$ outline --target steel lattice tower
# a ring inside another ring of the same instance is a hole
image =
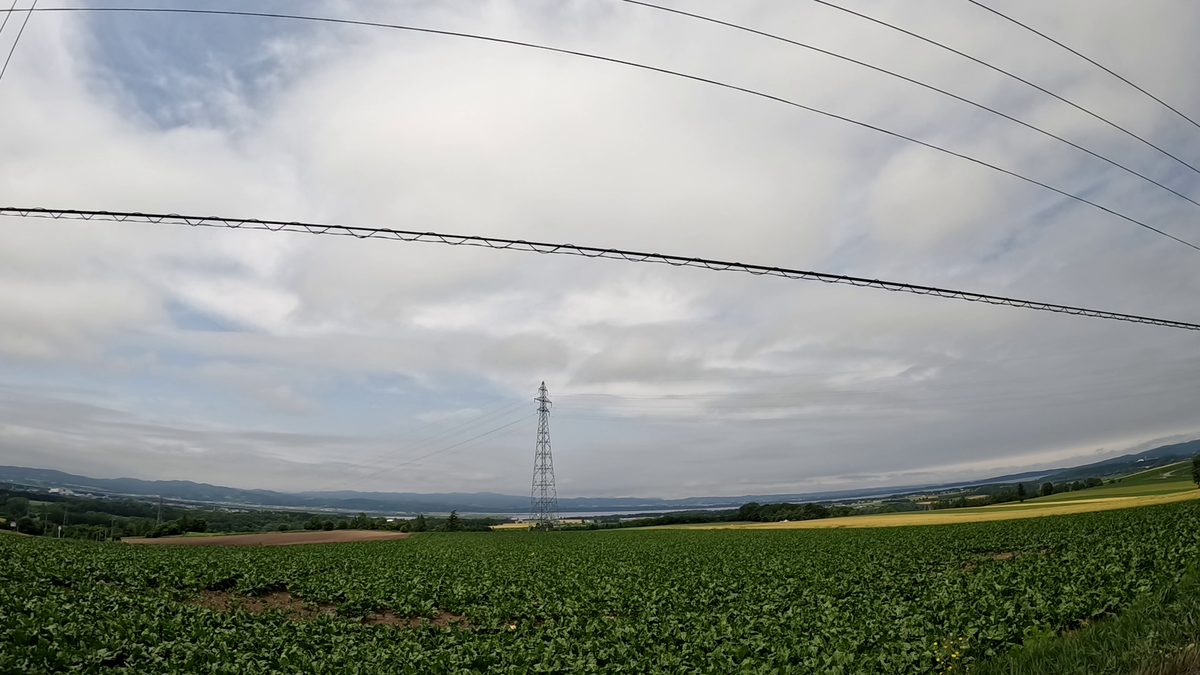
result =
[[[537,398],[539,419],[535,450],[535,460],[531,496],[531,518],[537,527],[552,527],[558,519],[558,507],[549,430],[549,416],[551,403],[548,397],[546,386],[543,380],[539,389]]]

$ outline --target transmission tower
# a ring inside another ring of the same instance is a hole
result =
[[[551,404],[547,393],[546,384],[542,382],[537,396],[539,420],[535,449],[535,460],[531,496],[531,519],[538,528],[552,527],[558,519],[558,507],[549,430],[549,416]]]

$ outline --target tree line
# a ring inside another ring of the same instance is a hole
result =
[[[491,525],[509,522],[504,518],[462,518],[456,511],[444,517],[420,515],[407,519],[390,519],[360,513],[354,516],[293,511],[206,509],[167,504],[161,506],[161,523],[158,503],[125,498],[109,499],[41,492],[13,486],[0,488],[0,527],[28,535],[100,540],[134,537],[156,537],[208,532],[217,533],[341,529],[384,530],[407,532],[444,531],[490,531]]]

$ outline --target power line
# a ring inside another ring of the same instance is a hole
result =
[[[13,0],[13,1],[9,9],[5,14],[4,20],[0,25],[0,34],[2,34],[7,25],[8,22],[15,10],[15,7],[18,1],[19,0]]]
[[[969,2],[995,15],[1039,36],[1097,67],[1157,102],[1169,110],[1198,128],[1200,128],[1200,124],[1190,117],[1140,86],[1100,63],[1043,32],[976,0],[966,0]]]
[[[474,420],[468,424],[455,428],[453,434],[440,434],[406,447],[398,448],[389,453],[385,453],[371,461],[377,461],[391,458],[397,454],[409,450],[427,449],[450,440],[468,430],[473,431],[487,424],[493,424],[502,419],[508,418],[515,411],[510,411],[497,417],[493,412]],[[359,485],[367,479],[380,477],[379,471],[390,471],[390,468],[373,466],[375,473],[370,473],[354,478],[350,478],[354,483],[342,482],[343,485],[349,484],[351,486]],[[414,461],[421,459],[428,455],[422,455],[411,461],[405,462],[400,466],[407,466]],[[517,405],[524,401],[517,401]],[[468,441],[473,439],[468,437]]]
[[[190,226],[349,236],[360,239],[377,238],[411,242],[418,242],[598,258],[699,268],[715,271],[730,271],[766,276],[877,288],[884,290],[1081,316],[1196,331],[1200,331],[1200,324],[1164,319],[922,285],[837,274],[702,258],[575,245],[488,237],[353,226],[207,216],[34,208],[0,207],[0,216],[185,225]]]
[[[372,459],[372,463],[391,458],[404,451],[428,449],[453,438],[465,432],[475,430],[479,427],[495,423],[499,419],[503,419],[512,414],[512,408],[523,403],[523,401],[517,401],[497,410],[485,414],[449,429],[408,445],[392,450]],[[348,478],[354,482],[350,485],[357,485],[379,474],[368,474],[361,476]],[[380,471],[382,467],[375,466],[370,468]],[[346,485],[349,481],[343,481],[342,485]]]
[[[678,9],[636,0],[617,0],[625,3],[704,21],[778,41],[825,55],[899,79],[983,110],[1074,148],[1173,194],[1199,207],[1200,202],[1138,171],[1054,133],[994,108],[916,79],[879,66],[809,44],[743,25]]]
[[[508,408],[514,407],[522,401],[518,401],[492,411],[478,415],[449,428],[438,431],[424,438],[413,441],[398,448],[390,449],[371,458],[343,468],[337,475],[333,476],[331,480],[341,480],[349,473],[365,467],[369,467],[379,460],[384,459],[404,450],[414,449],[441,437],[471,426]],[[409,432],[411,434],[423,431],[428,428],[445,422],[449,417],[429,422]],[[509,397],[505,396],[500,396],[489,401],[480,407],[485,408],[491,404]]]
[[[0,82],[3,79],[16,48],[31,17],[36,8],[38,0],[34,0],[27,11],[25,18],[20,27],[9,52],[2,67],[0,67]],[[7,23],[7,18],[14,11],[10,8],[6,16],[5,23]],[[15,8],[15,0],[13,5]]]
[[[641,63],[585,52],[521,41],[469,33],[386,23],[328,17],[244,11],[159,8],[119,8],[90,7],[86,8],[45,8],[37,11],[54,12],[116,12],[165,13],[266,18],[306,21],[407,31],[418,33],[462,38],[539,50],[626,66],[710,85],[762,98],[867,129],[918,145],[985,167],[1098,209],[1196,250],[1200,251],[1199,246],[1135,218],[1129,216],[1084,197],[977,158],[875,125],[760,91],[708,78]]]
[[[486,443],[498,441],[498,440],[512,435],[517,432],[528,431],[520,427],[516,427],[497,435],[460,446],[448,451],[442,458],[478,447]],[[517,422],[528,420],[532,416],[528,416]],[[421,462],[416,465],[420,466]]]
[[[820,4],[878,24],[938,47],[962,57],[1022,83],[1067,104],[1088,115],[1160,152],[1196,173],[1200,175],[1200,169],[1152,142],[1092,111],[1060,95],[1004,69],[929,38],[887,22],[833,3],[826,0],[812,0]]]
[[[526,416],[504,425],[490,430],[473,437],[460,442],[440,449],[405,462],[395,465],[376,474],[371,478],[377,478],[401,468],[411,465],[420,461],[446,452],[464,445],[471,442],[485,437],[534,417],[536,413]]]

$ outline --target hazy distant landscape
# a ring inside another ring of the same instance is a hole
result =
[[[97,479],[49,470],[0,466],[0,482],[49,488],[54,487],[119,495],[159,496],[172,501],[254,506],[344,510],[402,514],[464,512],[484,514],[526,514],[529,506],[529,497],[486,493],[462,494],[364,493],[354,491],[285,493],[262,490],[244,490],[184,481],[149,481],[125,478]],[[1005,475],[964,483],[847,490],[794,494],[746,495],[731,497],[696,497],[681,499],[638,498],[634,497],[559,498],[559,506],[564,513],[612,511],[638,513],[653,511],[735,508],[747,502],[833,502],[946,491],[965,487],[1022,482],[1070,482],[1081,478],[1113,476],[1188,458],[1200,451],[1200,440],[1159,447],[1080,466]]]
[[[1200,49],[1200,3],[1177,0],[915,0],[561,0],[14,2],[0,4],[0,675],[1200,675]]]

